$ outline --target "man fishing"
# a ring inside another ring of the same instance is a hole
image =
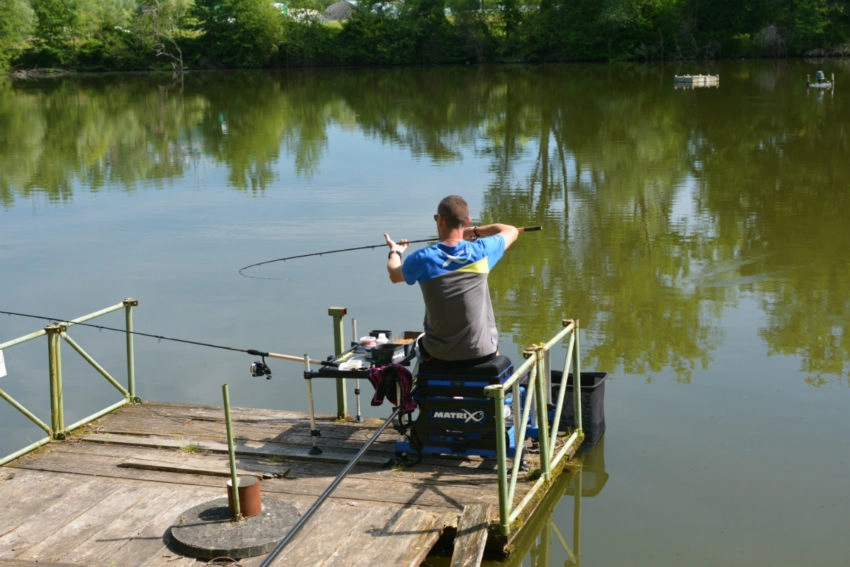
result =
[[[451,195],[440,201],[435,218],[437,224],[439,243],[413,252],[403,261],[403,255],[410,243],[406,238],[395,243],[386,232],[384,237],[390,249],[387,268],[392,283],[408,282],[409,286],[419,282],[425,304],[424,335],[418,343],[422,359],[430,364],[446,364],[454,367],[479,364],[494,359],[498,351],[498,332],[492,307],[488,283],[489,272],[518,237],[519,229],[513,226],[499,223],[471,227],[468,204],[461,196]]]

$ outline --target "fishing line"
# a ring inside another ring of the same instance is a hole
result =
[[[254,279],[280,279],[275,278],[255,276],[251,276],[244,273],[248,269],[272,263],[281,262],[296,259],[340,253],[361,250],[372,249],[387,246],[386,242],[379,244],[353,247],[317,252],[294,255],[260,262],[248,265],[243,267],[238,270],[239,274],[244,277]],[[427,238],[414,240],[407,240],[408,244],[412,244],[435,241],[439,238],[435,236]],[[518,227],[519,232],[529,232],[542,230],[541,226]]]

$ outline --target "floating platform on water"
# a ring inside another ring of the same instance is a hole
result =
[[[211,559],[195,559],[175,551],[171,531],[185,512],[226,496],[230,469],[224,409],[218,407],[146,402],[120,408],[73,432],[66,440],[54,442],[0,467],[0,495],[5,504],[0,510],[0,565],[18,565],[192,567],[211,564]],[[325,502],[273,560],[272,565],[325,566],[419,566],[436,546],[450,546],[466,509],[484,510],[490,526],[498,522],[498,479],[496,458],[423,455],[420,462],[407,467],[387,466],[394,461],[398,433],[387,428]],[[238,474],[259,477],[264,510],[286,505],[303,515],[384,421],[379,419],[337,420],[335,416],[317,417],[322,454],[312,455],[309,416],[300,412],[231,408]],[[488,551],[505,552],[523,532],[521,527],[505,537],[488,538]],[[521,499],[529,492],[531,481],[519,480],[514,498]],[[238,559],[242,567],[257,567],[266,555]],[[248,527],[257,516],[243,520]]]
[[[811,81],[810,76],[806,75],[806,80],[807,88],[830,90],[834,89],[835,81],[835,77],[834,72],[831,77],[831,80],[827,79],[822,71],[818,71],[815,77],[815,81]]]
[[[719,87],[719,75],[674,75],[674,87],[679,88]]]

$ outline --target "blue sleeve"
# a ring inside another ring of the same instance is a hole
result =
[[[500,233],[491,237],[487,237],[477,240],[475,244],[480,243],[484,246],[484,252],[488,259],[489,268],[492,269],[498,262],[502,258],[505,251],[505,242],[504,238]]]

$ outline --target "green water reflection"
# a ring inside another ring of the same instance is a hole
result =
[[[225,166],[228,186],[238,191],[282,190],[277,163],[291,162],[299,179],[308,180],[322,169],[333,129],[357,130],[377,143],[405,149],[413,159],[452,164],[469,151],[489,164],[481,219],[510,219],[517,224],[543,224],[544,233],[504,261],[512,267],[492,283],[502,330],[524,345],[550,333],[552,313],[579,313],[593,337],[617,337],[617,341],[591,341],[585,365],[647,376],[669,367],[680,381],[688,383],[695,368],[706,367],[718,346],[718,312],[748,294],[756,295],[768,320],[760,333],[773,353],[800,355],[806,380],[815,385],[846,380],[850,286],[848,202],[850,112],[844,92],[808,92],[802,79],[811,67],[798,63],[736,63],[714,70],[722,75],[719,89],[674,90],[671,67],[568,66],[331,71],[187,75],[181,84],[146,76],[75,78],[44,83],[4,84],[0,92],[0,199],[7,210],[36,193],[54,202],[72,201],[76,191],[163,189],[189,175],[201,160]],[[836,66],[838,86],[846,69]]]
[[[581,490],[604,478],[604,489],[580,499],[562,498],[509,564],[576,563],[583,550],[591,564],[677,565],[846,564],[847,439],[846,430],[850,304],[849,160],[850,66],[846,60],[811,62],[729,62],[700,67],[562,65],[533,67],[351,70],[188,74],[181,83],[144,75],[83,77],[0,86],[0,309],[71,319],[131,296],[140,298],[136,330],[208,343],[324,357],[331,341],[326,306],[346,305],[364,333],[370,328],[415,329],[423,314],[417,290],[387,284],[382,253],[319,258],[285,266],[280,280],[248,280],[236,275],[240,265],[289,255],[379,242],[384,229],[398,237],[421,238],[431,234],[433,208],[447,190],[468,196],[477,218],[545,227],[521,237],[490,278],[498,322],[507,354],[554,335],[561,316],[581,317],[583,370],[607,371],[607,468]],[[137,340],[138,384],[144,399],[219,404],[220,383],[233,380],[235,403],[298,411],[307,409],[297,367],[274,366],[274,381],[250,381],[244,356],[142,339]],[[29,404],[46,406],[43,344],[6,352],[9,373],[1,386]],[[75,331],[109,369],[122,369],[121,336],[81,329]],[[79,385],[79,371],[68,369],[68,412],[96,400],[80,417],[115,401]],[[675,90],[672,76],[684,72],[720,73],[718,88]],[[44,322],[1,317],[0,342],[40,329]],[[836,91],[807,91],[804,77],[818,68],[836,75]],[[0,405],[0,423],[7,443],[25,419]]]

